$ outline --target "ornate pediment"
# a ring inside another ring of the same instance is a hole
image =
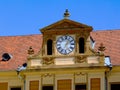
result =
[[[41,33],[42,32],[49,30],[63,29],[75,29],[73,28],[77,29],[75,28],[81,28],[79,29],[84,28],[89,28],[87,29],[91,31],[92,29],[92,27],[84,24],[80,23],[67,19],[62,19],[64,20],[61,20],[46,27],[41,29]]]

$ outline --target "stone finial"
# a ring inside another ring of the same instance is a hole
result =
[[[105,46],[103,44],[102,42],[98,48],[98,50],[102,52],[105,51]]]
[[[70,15],[68,11],[68,10],[67,8],[64,14],[64,18],[67,19],[68,19],[68,18]]]
[[[34,54],[34,51],[31,45],[28,50],[28,54],[30,55]]]

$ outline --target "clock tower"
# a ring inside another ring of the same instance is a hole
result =
[[[101,83],[105,84],[104,76],[105,70],[106,70],[104,66],[104,56],[103,52],[105,48],[101,45],[98,50],[97,53],[94,49],[94,42],[91,36],[90,37],[90,33],[93,29],[92,27],[75,21],[68,19],[70,15],[67,9],[64,14],[64,19],[61,20],[41,29],[42,37],[43,39],[42,46],[39,52],[36,54],[33,53],[34,50],[30,47],[28,59],[27,65],[28,64],[26,71],[26,75],[34,75],[36,81],[36,77],[40,80],[35,82],[40,83],[41,84],[37,84],[36,86],[40,85],[41,90],[47,90],[48,88],[51,90],[100,90],[104,90],[105,87],[100,87]],[[32,84],[31,87],[32,89]]]
[[[39,53],[37,55],[33,55],[28,58],[28,68],[35,68],[42,67],[50,65],[52,65],[55,67],[58,65],[66,65],[64,66],[71,65],[76,66],[76,64],[86,65],[90,62],[89,60],[91,57],[95,59],[97,59],[100,57],[94,55],[97,55],[97,52],[96,52],[92,49],[91,42],[92,41],[90,36],[90,32],[94,29],[92,27],[75,21],[68,19],[68,18],[70,15],[67,9],[64,14],[64,19],[63,19],[52,24],[48,26],[41,29],[40,31],[42,32],[43,38],[42,46]],[[96,60],[98,61],[100,60]]]

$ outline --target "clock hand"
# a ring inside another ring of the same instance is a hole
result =
[[[64,48],[68,46],[69,42],[68,41],[65,43],[65,47]]]

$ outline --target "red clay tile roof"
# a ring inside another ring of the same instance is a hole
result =
[[[111,62],[113,65],[120,65],[120,30],[105,30],[101,31],[97,31],[91,32],[91,35],[93,39],[94,39],[96,43],[95,48],[98,48],[100,45],[100,43],[104,43],[103,44],[106,48],[106,50],[104,52],[106,56],[110,56]]]
[[[16,70],[19,64],[20,65],[21,65],[27,61],[27,51],[31,45],[34,50],[36,54],[40,49],[42,45],[42,36],[40,33],[39,35],[35,35],[19,36],[1,36],[0,39],[0,52],[1,58],[0,56],[1,60],[2,58],[3,53],[8,53],[12,55],[13,56],[12,59],[6,62],[4,62],[0,61],[0,71],[7,70]],[[101,44],[99,43],[103,43],[106,48],[105,53],[106,56],[110,56],[112,64],[115,65],[120,65],[120,30],[106,30],[102,31],[95,31],[91,32],[91,37],[92,35],[93,40],[95,40],[96,44],[96,48]]]
[[[27,54],[28,56],[27,52],[28,53],[27,51],[31,45],[35,52],[38,52],[41,47],[42,43],[41,45],[42,41],[42,35],[30,35],[26,36],[1,36],[0,39],[0,61],[2,58],[3,53],[8,53],[12,55],[12,56],[11,60],[5,62],[1,61],[0,62],[0,71],[5,70],[16,70],[19,64],[20,65],[21,65],[27,61]]]

